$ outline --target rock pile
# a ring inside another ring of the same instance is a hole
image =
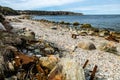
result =
[[[35,35],[31,30],[24,28],[25,29],[21,29],[14,33],[1,30],[0,33],[0,71],[0,80],[38,80],[74,80],[72,79],[79,80],[85,80],[84,73],[84,72],[77,64],[77,63],[70,62],[69,60],[65,59],[60,59],[58,55],[57,57],[56,54],[61,54],[61,52],[58,48],[54,46],[54,44],[44,40],[40,39],[36,40]],[[74,73],[72,74],[68,74],[72,71],[68,71],[71,69],[76,69]],[[64,65],[67,64],[69,65]],[[67,70],[68,72],[65,71]],[[73,66],[74,65],[76,66]],[[70,76],[72,77],[69,77]]]
[[[37,41],[36,39],[35,41],[35,37],[34,35],[34,40],[30,38],[32,37],[33,39],[33,35],[30,35],[29,34],[30,40],[26,34],[23,36],[23,33],[22,35],[18,35],[18,33],[11,33],[6,31],[2,31],[1,29],[0,34],[0,64],[1,62],[0,69],[0,76],[1,74],[0,80],[9,79],[17,78],[18,79],[23,80],[30,79],[47,80],[47,76],[53,67],[57,64],[58,60],[58,58],[54,56],[50,56],[58,52],[60,50],[58,49],[55,50],[55,47],[52,47],[47,41],[41,40]],[[43,76],[47,75],[46,76],[46,77]],[[24,32],[26,33],[25,30]],[[41,56],[38,56],[39,55]],[[41,79],[38,79],[39,78]]]

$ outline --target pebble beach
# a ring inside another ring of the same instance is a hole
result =
[[[95,65],[97,65],[97,71],[95,75],[95,80],[120,80],[120,61],[120,56],[113,53],[103,51],[99,49],[99,46],[103,43],[108,43],[112,44],[117,47],[118,54],[120,54],[120,43],[115,42],[106,40],[105,38],[96,36],[89,36],[91,35],[84,36],[78,35],[76,39],[71,38],[71,35],[75,33],[75,30],[70,30],[66,28],[63,28],[59,25],[54,25],[46,23],[44,23],[37,21],[25,19],[19,19],[18,16],[8,16],[7,19],[11,19],[12,20],[14,18],[20,21],[11,21],[10,23],[13,27],[13,31],[24,28],[27,28],[35,32],[37,40],[38,39],[43,39],[56,44],[57,47],[63,50],[62,53],[64,56],[61,57],[69,58],[74,60],[82,66],[83,66],[86,60],[90,60],[89,61],[84,70],[85,74],[86,80],[89,80],[89,76]],[[83,42],[87,43],[88,42],[93,43],[95,45],[96,49],[92,50],[86,50],[79,47],[78,46],[79,43],[83,43]],[[58,29],[52,29],[53,27]]]

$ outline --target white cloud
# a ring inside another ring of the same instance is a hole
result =
[[[86,12],[86,11],[100,13],[107,13],[112,12],[112,13],[116,12],[114,13],[120,12],[120,8],[119,10],[120,6],[119,4],[108,4],[104,5],[96,5],[90,6],[86,6],[82,7],[84,6],[75,8],[70,8],[69,10],[77,11],[81,11]]]
[[[40,8],[45,7],[58,6],[71,3],[80,1],[84,1],[82,0],[0,0],[0,5],[3,5],[14,8],[15,9],[29,9]]]

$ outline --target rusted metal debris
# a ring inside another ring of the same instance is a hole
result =
[[[85,64],[83,66],[83,70],[85,68],[89,61],[90,60],[86,60]]]
[[[44,68],[40,66],[42,66],[41,63],[40,63],[38,58],[33,56],[31,57],[26,55],[19,52],[14,52],[15,55],[14,62],[15,60],[14,67],[18,69],[16,70],[19,70],[20,75],[19,73],[20,79],[26,80],[25,79],[35,80],[33,79],[42,80],[47,80],[47,76],[49,73],[46,74],[44,70],[46,69],[42,69]]]
[[[94,80],[95,74],[97,70],[97,66],[96,64],[91,74],[90,79],[90,80]]]
[[[105,39],[107,40],[117,42],[119,43],[119,40],[116,39],[115,36],[110,35],[106,38]]]
[[[76,37],[80,35],[75,34],[72,34],[72,38],[74,39],[78,38]]]

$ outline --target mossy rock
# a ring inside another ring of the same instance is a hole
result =
[[[79,22],[75,22],[74,21],[73,26],[77,26],[81,24]]]
[[[64,24],[66,22],[62,21],[61,20],[60,24]]]
[[[110,31],[106,30],[100,30],[99,33],[100,38],[101,37],[108,36],[110,35]]]
[[[67,22],[63,23],[66,25],[70,25],[72,23]]]
[[[81,28],[92,28],[91,24],[83,24],[82,23]]]

